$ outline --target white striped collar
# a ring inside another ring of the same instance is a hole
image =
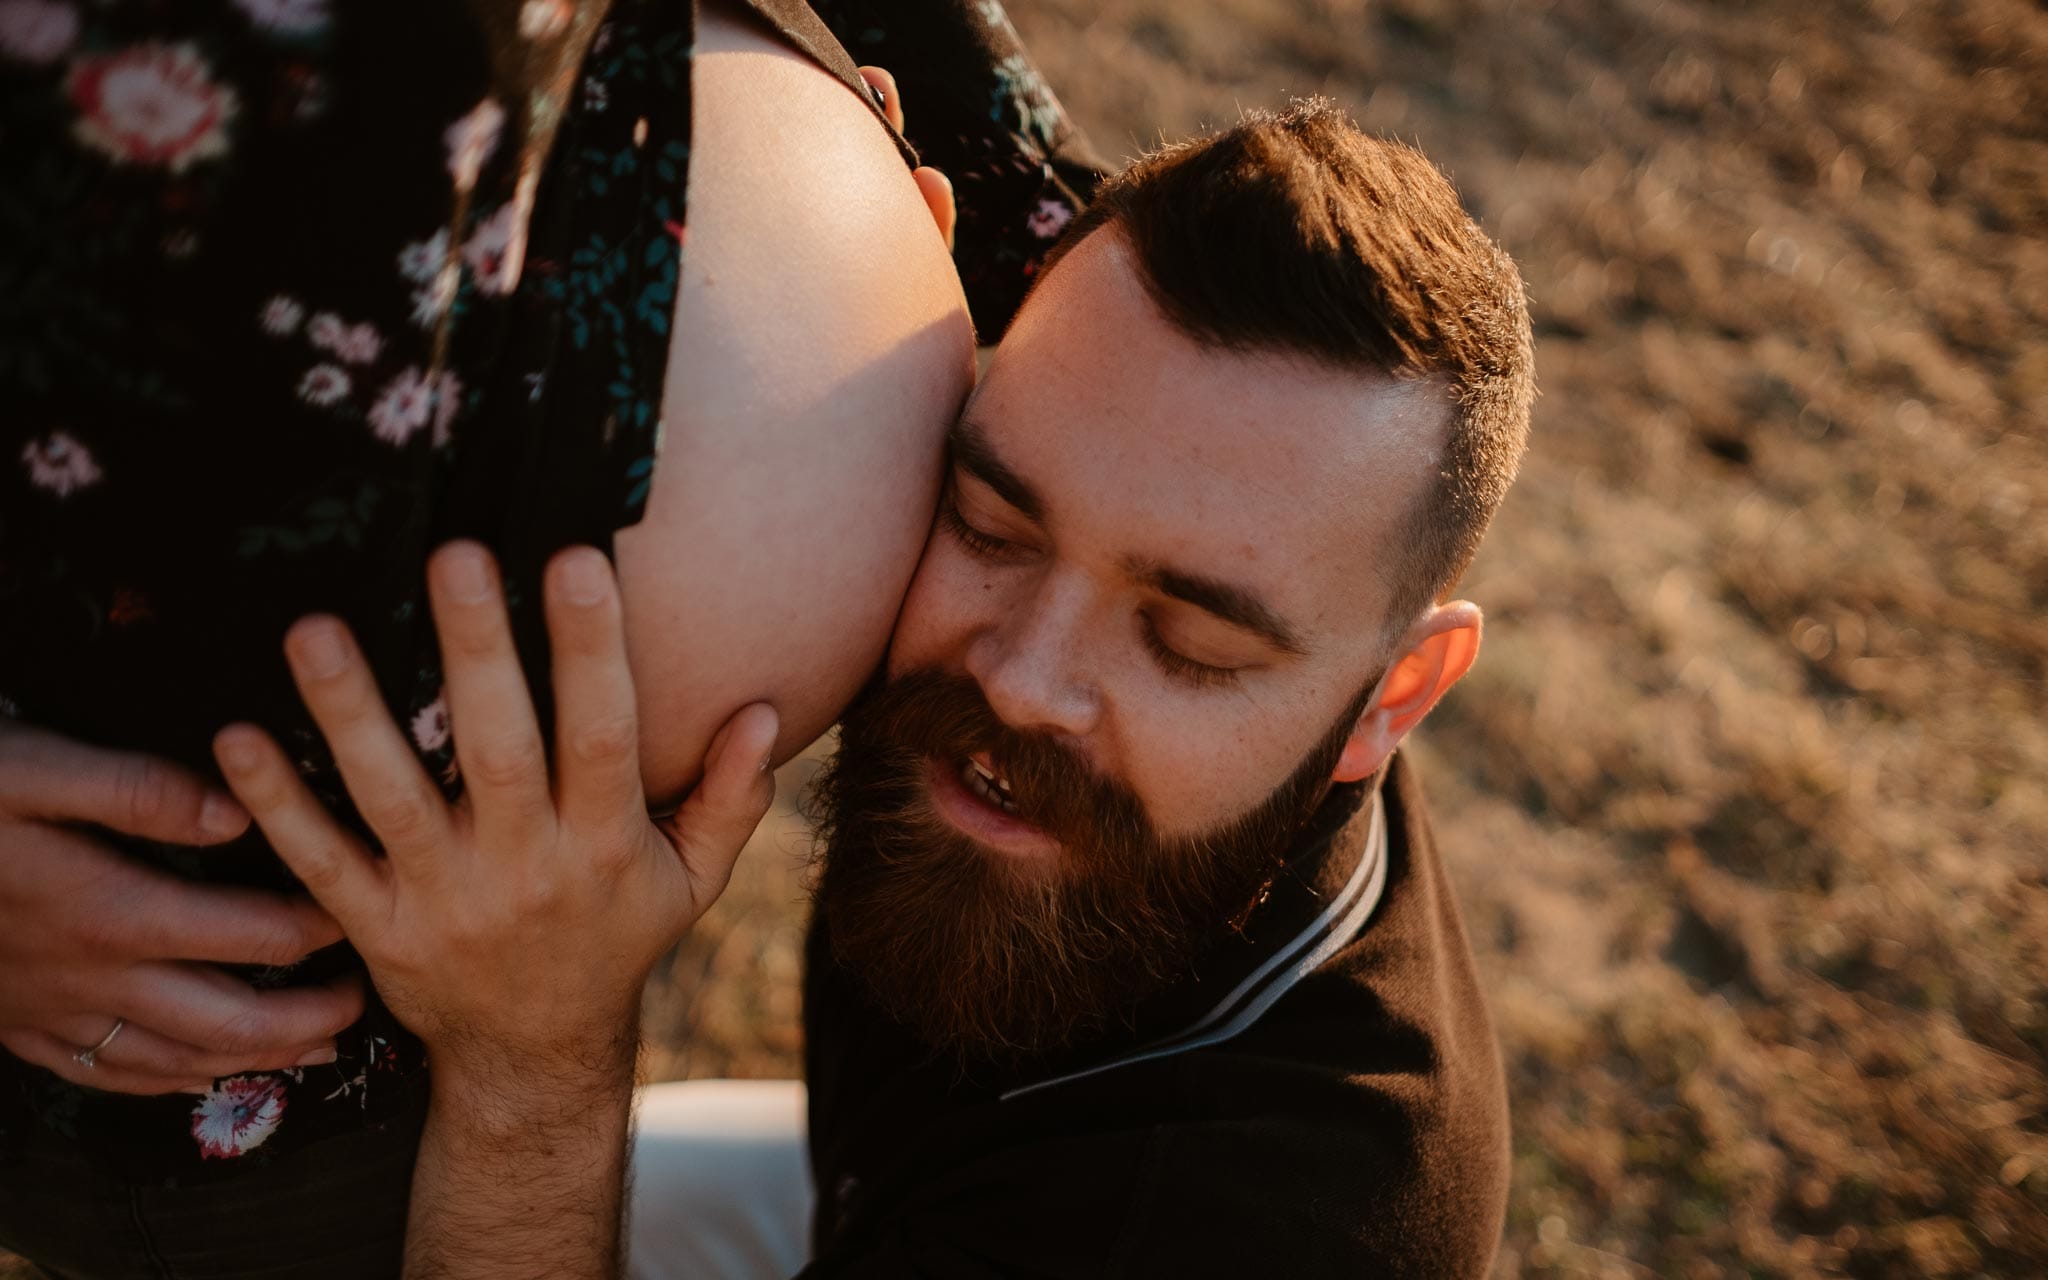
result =
[[[1384,802],[1377,786],[1371,795],[1372,813],[1364,847],[1350,879],[1325,910],[1226,995],[1214,1008],[1187,1028],[1122,1055],[1085,1068],[1009,1090],[998,1098],[1002,1102],[1120,1067],[1221,1043],[1245,1031],[1291,988],[1359,934],[1377,906],[1386,884],[1388,857]]]

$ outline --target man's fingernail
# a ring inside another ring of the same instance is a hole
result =
[[[325,1065],[335,1062],[338,1057],[337,1049],[333,1046],[327,1046],[309,1052],[294,1063],[295,1067],[307,1067]]]
[[[296,648],[300,663],[308,674],[321,678],[331,677],[342,671],[347,662],[347,652],[334,626],[329,623],[302,629],[298,634]]]
[[[586,606],[595,604],[602,600],[605,588],[605,577],[600,554],[578,552],[567,557],[562,564],[562,580],[565,594],[572,603]]]
[[[215,839],[225,839],[239,835],[247,825],[247,815],[236,802],[216,793],[208,793],[203,800],[199,818],[201,832]],[[239,769],[247,767],[247,760],[238,758],[234,765]],[[248,756],[245,749],[235,755]]]
[[[482,555],[470,547],[443,555],[442,574],[442,585],[454,602],[465,604],[477,604],[487,599],[490,589]]]

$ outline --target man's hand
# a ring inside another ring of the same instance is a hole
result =
[[[340,927],[310,900],[256,890],[196,884],[149,868],[107,847],[79,823],[173,844],[213,845],[244,832],[249,818],[229,797],[184,770],[150,757],[90,747],[47,732],[0,720],[0,1047],[77,1084],[145,1095],[202,1087],[217,1077],[333,1060],[332,1038],[362,1014],[362,991],[357,979],[325,987],[260,991],[207,963],[284,965],[339,940]],[[119,1018],[126,1024],[86,1068],[73,1055],[103,1039]]]
[[[713,739],[700,784],[671,821],[650,820],[641,787],[635,706],[615,582],[605,558],[588,547],[561,552],[546,571],[545,596],[557,711],[552,770],[515,651],[495,565],[481,546],[461,542],[440,549],[429,563],[429,592],[441,645],[454,744],[467,793],[450,806],[413,754],[345,627],[331,617],[302,620],[285,642],[297,685],[384,857],[380,858],[323,811],[276,745],[254,726],[230,726],[216,738],[216,754],[231,785],[280,854],[347,931],[390,1009],[428,1045],[433,1098],[414,1183],[407,1275],[613,1275],[640,992],[651,966],[724,890],[735,858],[774,795],[767,766],[779,726],[765,703],[742,708]]]

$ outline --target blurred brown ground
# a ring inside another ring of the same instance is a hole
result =
[[[1374,128],[1419,144],[1453,175],[1475,213],[1523,264],[1538,317],[1541,398],[1531,459],[1465,591],[1490,612],[1485,655],[1416,742],[1511,1067],[1517,1153],[1511,1219],[1498,1276],[2048,1276],[2048,726],[2048,450],[2048,11],[2026,0],[1715,3],[1710,0],[1014,0],[1014,18],[1054,86],[1109,158],[1296,93],[1331,93]],[[648,994],[657,1076],[796,1074],[803,834],[785,811],[764,832],[731,891]]]

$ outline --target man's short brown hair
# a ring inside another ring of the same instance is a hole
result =
[[[1396,631],[1448,593],[1465,571],[1515,476],[1526,442],[1534,386],[1530,324],[1521,278],[1512,260],[1469,218],[1449,180],[1418,150],[1364,133],[1329,101],[1313,98],[1280,113],[1256,112],[1230,129],[1151,152],[1105,183],[1045,264],[1040,277],[1088,233],[1113,223],[1134,249],[1146,286],[1166,317],[1193,338],[1231,348],[1291,352],[1392,377],[1441,379],[1456,405],[1433,479],[1407,522],[1405,561],[1386,574],[1393,595],[1387,624]]]

